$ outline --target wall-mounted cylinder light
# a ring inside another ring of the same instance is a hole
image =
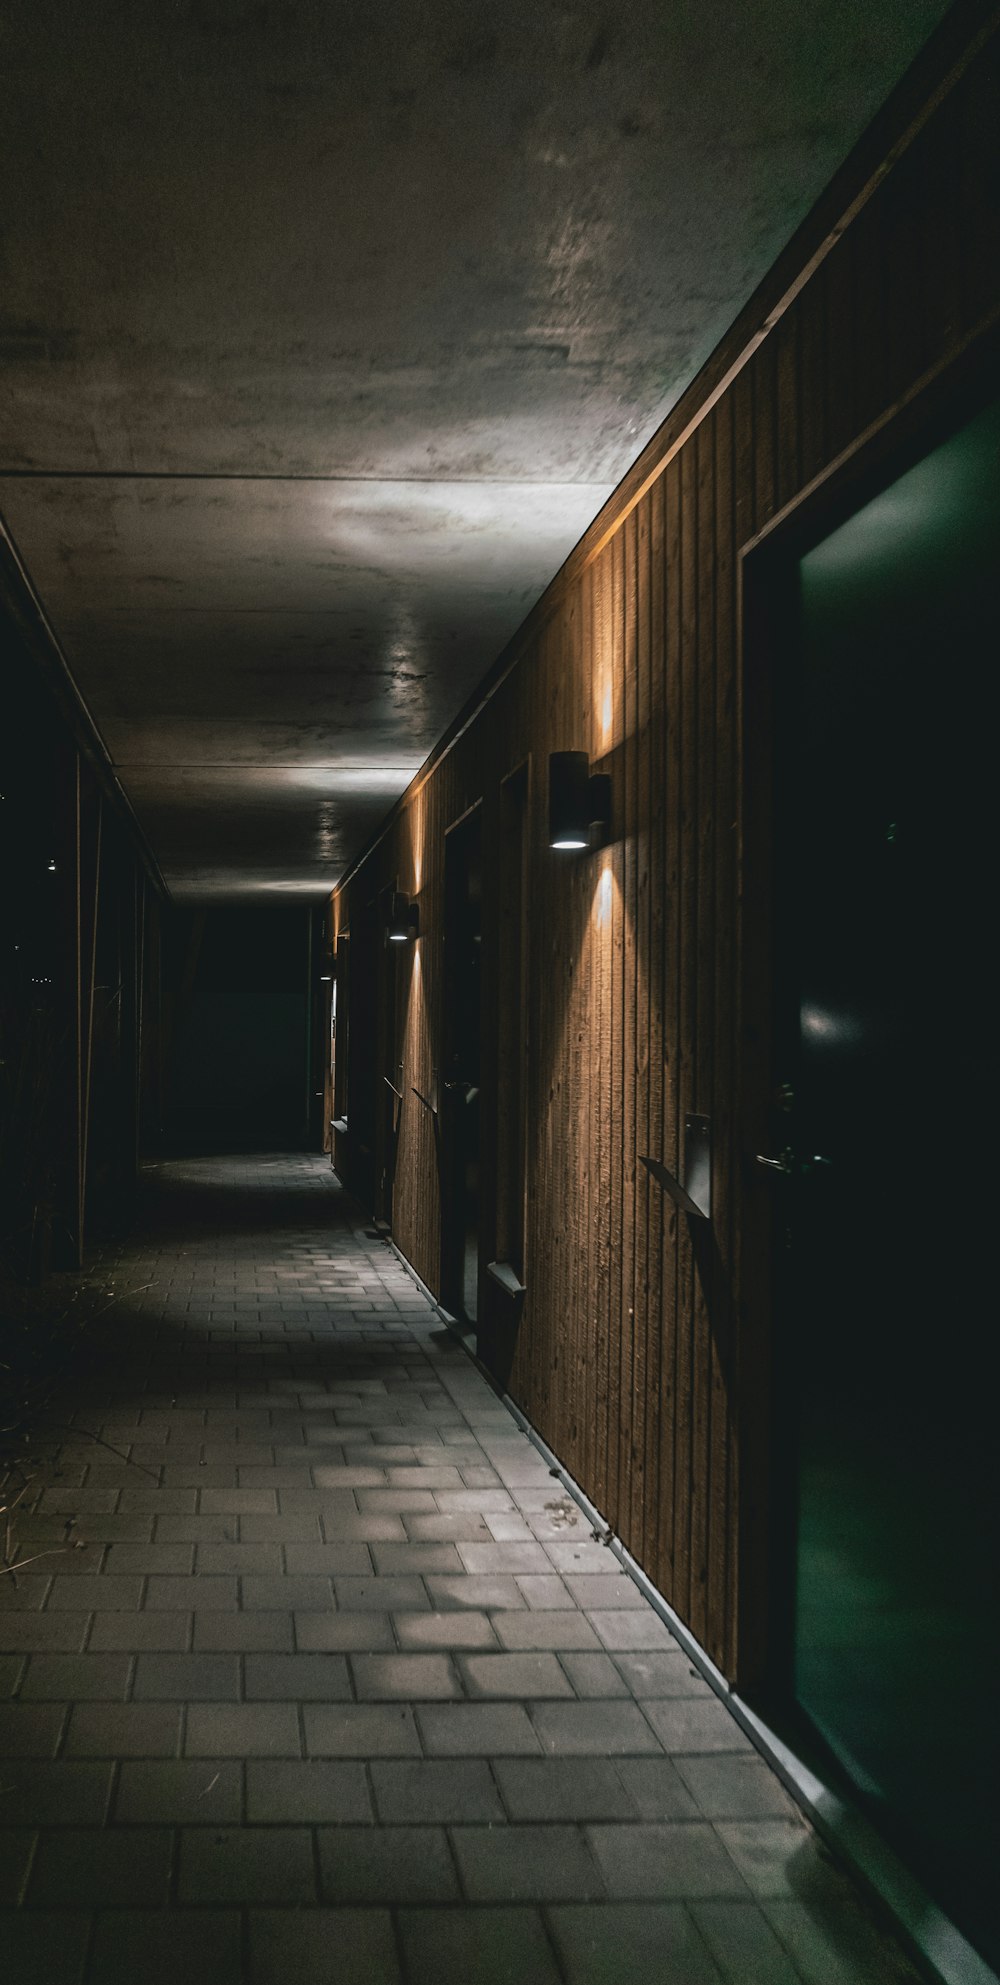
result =
[[[552,848],[564,851],[582,850],[602,846],[610,826],[611,783],[608,775],[591,773],[588,755],[582,751],[562,751],[549,756],[549,840]]]
[[[387,941],[401,943],[413,940],[419,935],[419,906],[417,902],[408,900],[405,895],[395,891],[392,898],[387,929]]]

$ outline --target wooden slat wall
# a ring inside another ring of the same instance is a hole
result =
[[[513,666],[477,717],[418,781],[334,906],[339,927],[391,877],[420,894],[422,934],[399,1010],[405,1089],[396,1180],[394,1237],[426,1283],[439,1287],[440,1209],[434,1120],[411,1092],[430,1094],[440,1052],[444,844],[447,827],[481,799],[487,852],[484,916],[488,933],[497,916],[500,782],[531,755],[527,1295],[510,1392],[727,1675],[740,1675],[741,1548],[764,1516],[758,1500],[764,1392],[758,1340],[749,1334],[740,1086],[741,692],[737,587],[740,548],[933,369],[964,348],[1000,304],[996,40],[960,68],[928,117],[910,92],[900,129],[885,131],[886,149],[911,130],[890,171],[879,179],[869,148],[804,250],[815,264],[801,287],[784,265],[787,308],[763,292],[759,316],[743,315],[740,341],[706,370],[704,389],[737,366],[727,389],[699,412],[697,382],[530,619]],[[569,861],[546,847],[547,754],[579,746],[613,773],[614,827],[604,852]],[[645,1151],[677,1168],[686,1109],[710,1113],[715,1143],[711,1234],[695,1234],[637,1163]],[[484,1131],[503,1080],[486,1041]]]

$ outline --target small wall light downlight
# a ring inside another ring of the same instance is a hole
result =
[[[387,927],[387,942],[404,943],[414,940],[419,934],[419,904],[398,892],[393,895]]]
[[[565,751],[551,754],[549,760],[549,840],[551,848],[561,851],[578,851],[600,847],[606,839],[610,825],[610,778],[605,774],[592,774],[587,753],[582,751]]]

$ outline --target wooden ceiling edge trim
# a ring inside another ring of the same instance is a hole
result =
[[[100,789],[124,817],[147,875],[165,902],[170,900],[170,892],[130,800],[121,783],[105,741],[79,687],[7,523],[0,516],[0,603],[9,613],[29,655],[52,694],[57,708],[67,723],[76,746],[92,767]]]
[[[1000,7],[992,0],[984,12],[982,0],[969,0],[951,9],[880,108],[735,321],[616,488],[516,632],[368,842],[335,885],[330,899],[346,889],[389,831],[511,675],[579,577],[595,561],[739,375],[989,42],[1000,29]]]

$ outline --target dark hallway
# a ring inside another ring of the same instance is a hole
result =
[[[214,1985],[467,1985],[473,1980],[592,1985],[643,1978],[656,1985],[912,1985],[915,1976],[690,1661],[392,1252],[371,1236],[319,1157],[266,1155],[165,1162],[148,1173],[136,1232],[91,1270],[109,1300],[67,1393],[38,1429],[29,1491],[11,1527],[28,1569],[0,1582],[3,1902],[4,1959],[13,1985],[173,1985],[178,1978]]]
[[[324,0],[7,0],[0,32],[0,1968],[17,1985],[175,1984],[342,1985],[1000,1985],[994,1688],[1000,1531],[992,1386],[999,1091],[993,1004],[1000,497],[1000,0],[706,0],[425,0],[331,9]]]

